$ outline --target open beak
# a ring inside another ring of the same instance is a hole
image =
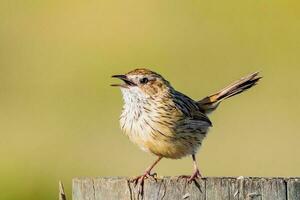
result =
[[[131,86],[135,86],[136,84],[129,80],[126,75],[113,75],[112,78],[117,78],[125,82],[122,84],[111,84],[111,86],[126,87]]]

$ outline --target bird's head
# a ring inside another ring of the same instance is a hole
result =
[[[113,84],[110,86],[116,86],[121,88],[123,95],[129,95],[131,99],[135,97],[141,99],[145,99],[150,97],[154,98],[167,94],[170,90],[172,88],[168,81],[164,79],[161,75],[148,69],[140,68],[141,69],[136,69],[129,72],[123,75],[115,75],[111,77],[116,78],[123,80],[123,84]]]

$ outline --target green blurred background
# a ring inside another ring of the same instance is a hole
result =
[[[264,77],[258,86],[242,95],[224,102],[211,117],[214,125],[197,158],[204,176],[300,176],[299,98],[300,94],[299,66],[300,40],[300,1],[268,0],[187,1],[177,0],[168,1],[112,0],[73,1],[63,0],[10,0],[0,0],[0,154],[1,158],[0,173],[0,199],[7,200],[32,199],[54,200],[57,194],[58,180],[63,180],[70,199],[71,191],[71,178],[78,176],[131,176],[140,174],[155,158],[143,152],[134,145],[120,132],[118,120],[123,101],[119,90],[108,86],[116,81],[109,78],[113,74],[124,73],[137,67],[147,67],[164,75],[177,89],[194,98],[199,99],[220,89],[229,83],[253,71],[260,70]],[[178,175],[191,173],[193,165],[189,157],[181,160],[163,160],[156,169],[159,175]]]

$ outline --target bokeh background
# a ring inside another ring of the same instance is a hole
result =
[[[57,198],[58,180],[63,180],[70,199],[71,192],[71,178],[78,176],[131,176],[140,174],[155,158],[143,152],[130,142],[120,131],[118,119],[123,104],[120,91],[108,85],[117,82],[109,77],[113,74],[124,73],[137,67],[146,67],[161,73],[179,90],[195,99],[199,99],[220,89],[229,83],[253,71],[260,70],[264,77],[258,86],[243,94],[224,102],[210,118],[215,123],[197,157],[203,174],[209,176],[300,176],[300,136],[299,131],[300,101],[300,58],[300,3],[296,1],[275,0],[269,1],[264,0],[190,1],[175,0],[169,1],[153,0],[149,1],[129,0],[93,0],[89,1],[49,0],[40,1],[36,0],[0,0],[0,7],[0,191],[0,200],[35,199],[49,200]],[[191,173],[193,165],[189,157],[181,160],[164,160],[155,168],[159,175],[178,175]]]

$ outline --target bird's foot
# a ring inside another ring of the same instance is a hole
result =
[[[144,182],[145,179],[150,178],[156,181],[157,181],[157,173],[152,173],[151,175],[150,171],[146,171],[143,175],[138,176],[132,179],[131,178],[131,182],[135,183],[136,186],[138,184],[136,183],[143,182]]]
[[[197,169],[188,180],[189,184],[190,183],[196,180],[197,179],[202,177],[199,170]]]
[[[148,178],[150,178],[156,181],[157,181],[157,175],[156,173],[152,173],[151,175],[150,171],[146,171],[143,175],[138,176],[130,180],[135,184],[136,187],[138,184],[138,194],[142,196],[140,197],[143,197],[144,191],[144,180]]]
[[[195,171],[191,176],[185,175],[179,176],[178,179],[187,179],[188,181],[188,183],[192,183],[193,181],[197,181],[195,180],[202,177],[199,170],[198,169],[196,170]]]

